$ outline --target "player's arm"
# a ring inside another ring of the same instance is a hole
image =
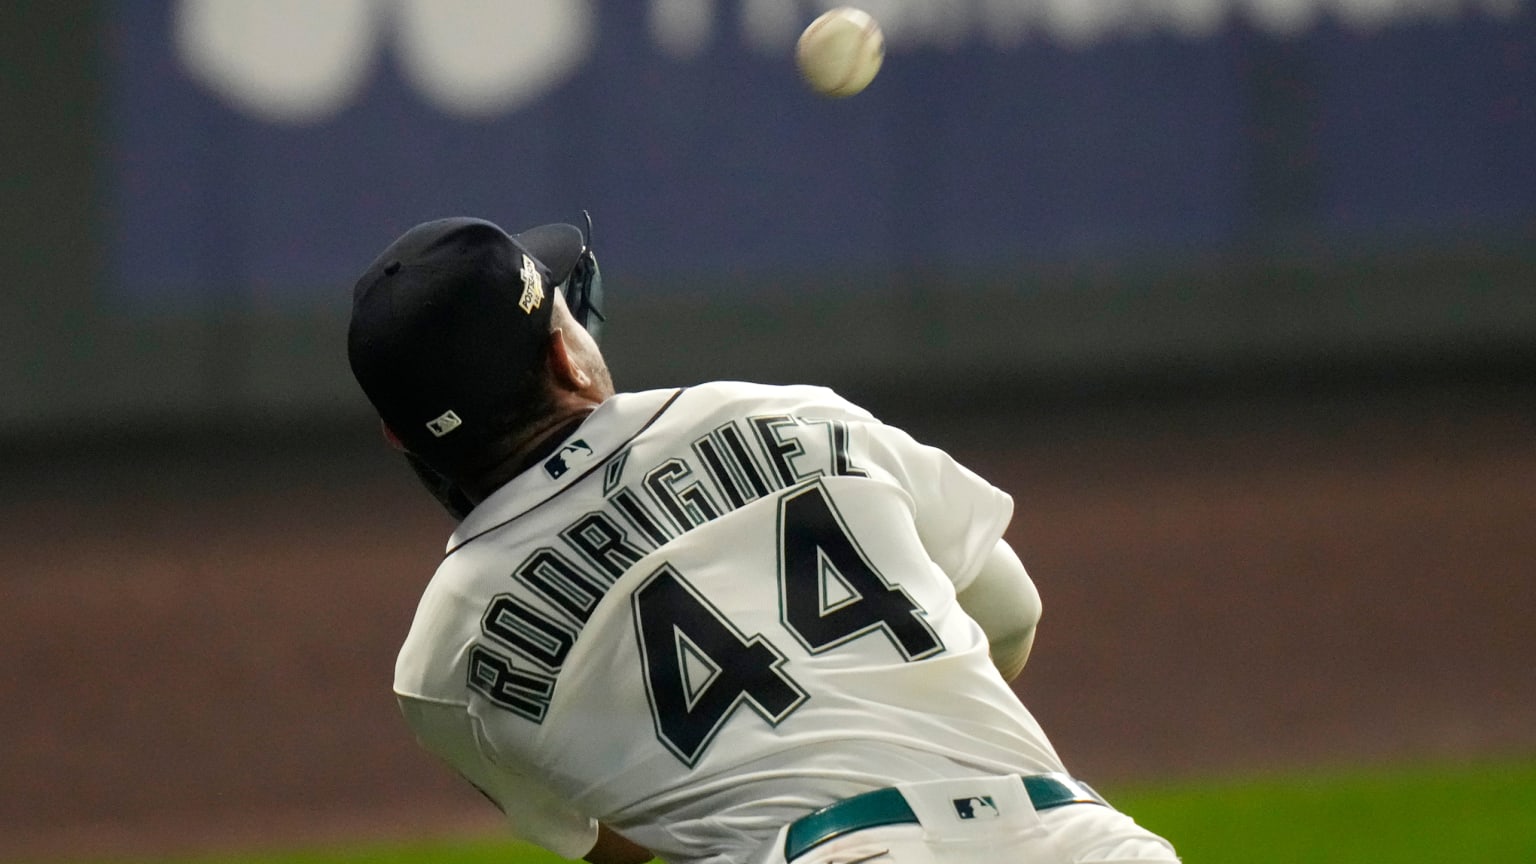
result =
[[[984,560],[976,576],[957,595],[958,603],[981,627],[988,638],[992,660],[1004,677],[1010,682],[1020,674],[1029,656],[1042,610],[1039,594],[1021,561],[1005,540],[998,540]]]
[[[628,840],[606,825],[600,823],[596,842],[592,849],[584,856],[584,860],[593,864],[643,864],[655,857],[651,851]]]
[[[1002,537],[1012,518],[1012,498],[938,448],[922,444],[900,429],[881,424],[853,405],[848,420],[848,444],[854,462],[882,472],[910,495],[915,530],[933,562],[954,582],[960,607],[978,622],[987,637],[992,660],[1006,680],[1013,680],[1022,670],[1030,654],[1041,609],[1040,598],[1021,561]]]

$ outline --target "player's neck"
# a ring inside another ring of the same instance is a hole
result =
[[[464,492],[477,504],[554,450],[567,434],[596,409],[597,403],[571,401],[552,412],[544,422],[538,424],[511,446],[503,457],[476,480],[464,484]]]

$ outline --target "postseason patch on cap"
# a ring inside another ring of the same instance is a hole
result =
[[[525,313],[530,314],[542,304],[545,294],[542,278],[533,259],[528,254],[523,254],[520,274],[522,285],[522,291],[518,305]]]

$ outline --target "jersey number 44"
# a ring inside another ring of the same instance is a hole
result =
[[[633,618],[640,644],[650,708],[659,740],[684,764],[695,764],[728,718],[744,704],[772,726],[780,723],[810,698],[786,668],[787,654],[761,634],[745,634],[673,567],[665,563],[649,574],[631,595]],[[884,579],[861,549],[820,481],[783,492],[778,503],[777,535],[780,620],[786,630],[813,656],[867,635],[882,634],[907,662],[933,656],[945,647],[925,620],[923,611],[902,588]],[[842,587],[833,601],[826,587],[833,580]]]

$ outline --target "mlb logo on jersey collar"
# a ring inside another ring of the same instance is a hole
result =
[[[583,440],[578,438],[563,445],[544,463],[544,468],[550,479],[558,479],[576,465],[591,459],[594,454],[592,447]]]

